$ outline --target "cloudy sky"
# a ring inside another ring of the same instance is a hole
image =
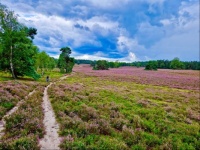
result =
[[[166,59],[170,60],[177,56],[183,61],[199,60],[199,0],[0,0],[1,3],[7,6],[12,10],[19,15],[19,21],[27,26],[37,28],[38,32],[34,42],[40,49],[45,51],[51,56],[58,57],[60,53],[59,49],[62,47],[69,46],[73,51],[72,56],[78,59],[90,59],[95,60],[100,59],[127,61],[131,61]]]

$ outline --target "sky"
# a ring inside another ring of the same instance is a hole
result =
[[[35,37],[34,42],[39,48],[41,51],[45,51],[52,57],[58,58],[60,54],[60,48],[68,46],[73,50],[71,55],[77,59],[83,59],[98,60],[102,59],[112,61],[123,61],[127,62],[142,61],[164,59],[171,60],[176,57],[184,61],[199,61],[200,57],[199,50],[199,0],[0,0],[1,3],[5,5],[11,10],[18,14],[18,20],[27,26],[36,28],[38,33]]]

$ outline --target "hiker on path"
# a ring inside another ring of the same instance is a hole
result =
[[[46,77],[46,82],[49,82],[49,76]]]

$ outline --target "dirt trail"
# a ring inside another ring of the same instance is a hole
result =
[[[11,110],[7,112],[5,116],[4,115],[1,121],[0,119],[0,140],[3,135],[4,135],[5,123],[4,118],[8,117],[9,116],[18,110],[19,106],[25,101],[23,100],[22,100],[18,102],[16,106],[11,109]],[[35,92],[35,90],[34,90],[28,94],[29,95],[25,97],[25,100]]]
[[[50,149],[59,149],[59,146],[60,142],[58,134],[59,126],[57,122],[56,123],[55,115],[51,106],[51,104],[48,98],[48,96],[47,92],[48,88],[53,84],[51,83],[46,87],[44,91],[43,102],[42,106],[44,110],[44,120],[43,122],[45,127],[46,133],[46,134],[42,140],[40,141],[41,149],[45,149],[43,150]]]
[[[45,127],[46,134],[45,134],[43,139],[40,140],[40,142],[41,150],[59,150],[60,140],[58,133],[59,129],[59,126],[57,122],[56,121],[55,115],[50,102],[48,96],[48,92],[47,94],[48,88],[54,83],[50,83],[45,89],[44,91],[43,102],[42,106],[44,110],[44,118],[43,122]],[[61,77],[59,81],[60,81],[68,77],[69,76],[63,76],[65,77]]]

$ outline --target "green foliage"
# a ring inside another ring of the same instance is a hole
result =
[[[27,33],[28,37],[31,37],[29,38],[34,39],[34,37],[37,33],[37,29],[30,27],[32,28],[27,28]]]
[[[35,68],[40,69],[41,74],[44,75],[45,71],[49,70],[52,71],[55,67],[56,69],[56,64],[57,64],[56,60],[52,57],[51,57],[44,51],[40,52],[36,55],[36,61]]]
[[[61,53],[58,60],[58,67],[60,68],[60,72],[65,73],[63,72],[70,73],[71,73],[74,65],[75,63],[75,62],[74,58],[72,58],[70,57],[71,51],[72,50],[68,47],[65,47],[60,49]]]
[[[116,68],[126,66],[134,66],[138,68],[140,67],[144,67],[149,63],[145,61],[138,61],[130,63],[122,62],[117,62],[118,61],[115,62],[110,62],[109,63],[109,67],[112,68]],[[185,62],[181,61],[184,65],[184,69],[191,70],[200,70],[200,62],[198,61],[191,61]],[[170,66],[171,61],[167,60],[157,60],[158,66],[157,68],[160,69],[171,69]],[[89,64],[93,67],[95,66],[96,62],[97,61],[87,60],[81,60],[77,59],[79,60],[75,60],[75,63],[80,64]],[[114,63],[116,63],[116,62],[118,63],[117,64],[117,66],[114,65]]]
[[[0,8],[0,45],[1,49],[0,58],[0,69],[6,71],[8,71],[7,70],[11,72],[13,78],[15,78],[19,76],[29,76],[35,79],[37,79],[40,77],[36,72],[34,69],[35,59],[35,57],[38,51],[37,47],[33,45],[32,40],[31,40],[34,36],[36,33],[36,29],[28,29],[17,21],[17,17],[14,13],[14,12],[10,11],[4,6],[1,5]]]
[[[75,63],[78,64],[90,64],[94,62],[95,61],[90,60],[76,59],[75,58]]]
[[[66,73],[71,73],[75,63],[74,58],[71,57],[67,59],[66,69]]]
[[[179,60],[180,59],[176,57],[176,58],[173,59],[170,64],[170,68],[173,69],[184,69],[184,64]]]
[[[1,106],[9,110],[12,108],[13,108],[14,104],[11,102],[4,102],[0,104],[0,106]]]
[[[157,70],[158,66],[158,65],[157,61],[149,61],[145,68],[145,70]]]
[[[136,65],[137,68],[141,67],[141,64],[138,62]]]
[[[93,70],[108,70],[109,66],[108,62],[105,60],[98,60],[93,68]]]
[[[117,61],[113,62],[108,62],[109,67],[112,68],[119,68],[120,67],[120,63]]]

